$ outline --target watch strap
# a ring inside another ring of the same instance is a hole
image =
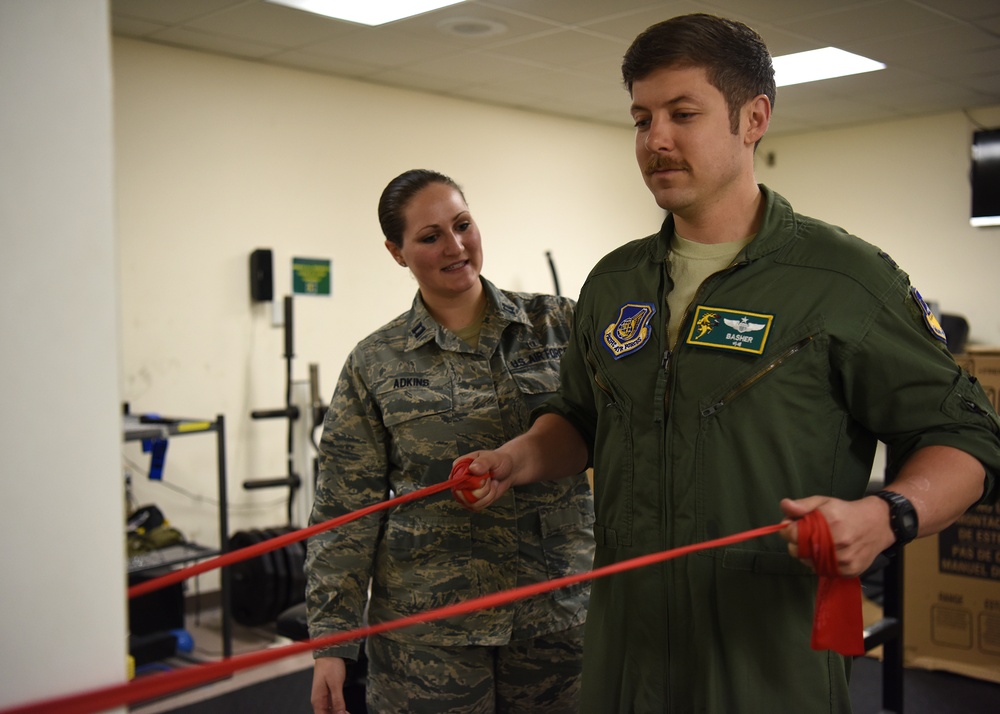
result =
[[[915,538],[917,533],[917,517],[915,509],[909,500],[897,491],[881,490],[873,494],[889,504],[890,526],[895,536],[896,540],[894,544],[884,551],[886,555],[895,555],[904,546]]]

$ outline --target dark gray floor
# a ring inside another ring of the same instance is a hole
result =
[[[312,714],[312,708],[309,701],[312,673],[311,669],[286,675],[238,689],[223,695],[170,710],[170,714]]]
[[[942,671],[931,671],[909,668],[904,670],[904,711],[896,714],[1000,714],[1000,684],[966,677]],[[312,712],[308,701],[312,673],[311,669],[275,677],[217,696],[205,691],[205,700],[169,709],[159,709],[175,714],[308,714]],[[859,657],[854,661],[850,690],[854,714],[882,714],[881,661],[868,657]],[[271,629],[235,627],[234,649],[238,652],[259,649],[273,641],[274,633]],[[203,654],[209,655],[219,643],[216,620],[210,614],[198,625],[193,623],[190,627]],[[355,701],[350,709],[353,714],[364,714],[362,701]]]
[[[908,669],[904,671],[904,711],[896,714],[997,714],[1000,710],[1000,684],[965,677],[945,672]],[[256,684],[210,699],[172,710],[170,714],[312,714],[308,699],[312,671],[306,670]],[[854,714],[878,714],[883,711],[881,705],[881,663],[873,658],[862,657],[855,660],[851,685],[851,696]],[[356,714],[364,712],[363,703],[353,702],[349,710]]]
[[[904,672],[904,706],[902,714],[1000,714],[1000,684],[944,672],[907,668]],[[878,714],[882,711],[881,662],[868,657],[859,657],[854,662],[850,690],[854,714]]]

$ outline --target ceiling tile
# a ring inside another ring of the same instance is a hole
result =
[[[484,47],[499,41],[506,41],[553,29],[556,25],[550,22],[480,5],[479,3],[467,2],[393,23],[392,29],[400,33],[411,34],[427,38],[443,36],[463,41],[472,46]],[[483,36],[472,35],[465,37],[447,32],[441,28],[460,20],[478,21],[488,23],[500,23],[505,29],[502,34]]]
[[[906,96],[905,104],[893,101],[894,95],[889,89],[881,100],[887,105],[894,105],[898,114],[909,116],[942,113],[958,108],[969,106],[982,106],[990,100],[981,92],[949,81],[929,80],[912,90],[898,96]]]
[[[642,32],[652,25],[669,19],[676,16],[705,11],[705,7],[693,1],[678,0],[676,1],[658,3],[651,7],[646,7],[628,12],[602,16],[580,23],[581,27],[622,39],[628,46]]]
[[[1000,73],[995,69],[992,73],[976,77],[966,78],[961,81],[963,85],[986,95],[988,104],[995,104],[1000,93]],[[994,68],[1000,65],[994,64]]]
[[[776,110],[774,120],[779,127],[783,116],[791,120],[806,121],[817,127],[827,127],[841,125],[852,125],[899,118],[899,114],[894,111],[864,103],[841,98],[821,100],[798,104],[792,107],[785,107],[784,115]]]
[[[713,14],[740,19],[736,16],[752,15],[756,23],[782,23],[824,14],[840,10],[845,6],[844,0],[765,0],[749,3],[745,0],[709,0]]]
[[[768,26],[760,26],[758,30],[773,57],[822,48],[832,44],[824,38],[809,37],[785,31],[781,29]]]
[[[789,31],[812,37],[823,37],[835,46],[881,37],[891,37],[946,26],[954,22],[939,13],[901,0],[884,0],[876,3],[847,6],[839,10],[815,15],[804,19],[775,22],[776,26]]]
[[[971,20],[976,20],[996,16],[998,12],[998,6],[996,0],[920,0],[921,4],[953,17]]]
[[[242,5],[185,22],[186,27],[227,37],[237,37],[281,47],[293,48],[337,36],[351,33],[355,30],[352,25],[298,10],[266,3]]]
[[[555,30],[515,42],[493,47],[492,52],[502,56],[513,56],[549,66],[570,68],[602,60],[612,63],[619,63],[627,45],[621,41],[609,39],[573,29]]]
[[[847,44],[841,48],[887,63],[905,60],[914,56],[914,47],[920,47],[919,56],[932,62],[945,55],[963,54],[992,47],[1000,47],[1000,38],[974,27],[961,24],[952,24],[941,28]]]
[[[612,2],[604,0],[483,0],[477,4],[488,7],[506,10],[569,25],[573,25],[591,21],[597,17],[611,16],[657,4],[648,0],[616,0]]]
[[[410,67],[414,70],[438,77],[451,77],[463,84],[483,84],[503,81],[517,83],[523,82],[527,83],[531,76],[536,76],[540,71],[537,65],[518,58],[510,58],[490,52],[469,52],[461,55],[415,63]]]
[[[178,24],[208,15],[225,8],[245,4],[244,0],[155,0],[111,0],[111,10],[113,17],[125,17],[144,20],[169,25]]]
[[[977,21],[977,25],[983,29],[990,32],[996,36],[1000,37],[1000,13],[987,17]]]
[[[150,39],[169,44],[230,55],[258,59],[273,53],[282,48],[272,45],[266,45],[254,41],[235,38],[227,38],[194,30],[190,30],[182,26],[166,28],[151,35]]]
[[[312,43],[299,49],[305,53],[336,57],[342,59],[366,63],[380,68],[399,67],[423,60],[457,52],[456,48],[445,42],[433,43],[426,40],[384,29],[368,28],[360,28],[353,32],[327,41]]]
[[[130,37],[143,37],[166,28],[165,24],[142,19],[126,18],[122,17],[117,19],[114,24],[113,30],[115,34]]]
[[[934,77],[959,80],[964,77],[974,77],[993,73],[1000,64],[1000,45],[972,52],[957,52],[953,54],[933,56],[929,56],[919,53],[894,61],[896,65]],[[1000,95],[996,98],[1000,101]]]
[[[770,135],[832,127],[1000,103],[1000,0],[761,0],[474,0],[376,28],[333,20],[258,0],[111,0],[113,32],[155,42],[391,85],[630,127],[620,76],[621,56],[637,34],[653,24],[676,15],[702,11],[738,18],[760,31],[774,56],[832,45],[889,62],[888,70],[780,89]],[[465,37],[442,31],[441,23],[455,20],[503,22],[504,33]]]

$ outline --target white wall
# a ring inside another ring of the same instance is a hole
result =
[[[4,488],[0,502],[0,560],[3,564],[2,604],[0,611],[0,707],[125,681],[126,638],[122,484],[120,468],[118,281],[113,221],[110,43],[106,0],[5,0],[0,3],[0,225],[4,254],[0,266],[0,392],[3,396],[0,460]]]
[[[550,292],[553,286],[544,252],[552,251],[564,294],[575,296],[596,259],[621,242],[657,231],[663,215],[648,196],[634,162],[631,131],[509,110],[116,38],[114,45],[117,161],[124,325],[124,393],[133,410],[209,418],[222,411],[228,418],[233,530],[284,524],[283,490],[243,492],[242,481],[284,475],[284,422],[249,420],[250,410],[280,407],[284,398],[283,336],[272,324],[270,306],[250,303],[247,259],[255,247],[275,250],[275,296],[289,293],[291,256],[329,258],[333,261],[333,297],[296,299],[295,379],[307,379],[309,363],[318,363],[324,399],[329,400],[344,360],[355,342],[410,306],[417,284],[385,251],[375,211],[384,184],[406,168],[425,167],[448,173],[462,185],[484,238],[485,276],[504,288]],[[149,483],[137,469],[136,494],[141,502],[156,502],[186,535],[211,543],[215,537],[214,507],[174,493],[168,485],[214,497],[214,463],[212,439],[189,437],[169,444],[164,484]],[[128,457],[145,469],[149,457],[129,446]]]
[[[971,138],[976,125],[992,127],[1000,126],[1000,106],[969,111],[969,118],[959,112],[815,134],[764,138],[757,155],[757,178],[784,195],[798,211],[834,223],[884,249],[909,273],[912,282],[926,299],[937,302],[942,312],[964,315],[970,322],[970,340],[990,345],[1000,345],[1000,280],[1000,227],[974,228],[969,224],[971,200],[969,180]],[[773,155],[774,167],[767,167],[768,154]],[[775,111],[780,112],[780,96]]]

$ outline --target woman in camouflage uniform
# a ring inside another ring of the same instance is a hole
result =
[[[460,188],[449,178],[433,171],[412,170],[389,182],[378,205],[387,250],[401,266],[408,267],[420,287],[410,309],[360,342],[348,357],[327,414],[321,444],[321,470],[311,522],[321,522],[447,479],[456,456],[478,448],[494,448],[528,428],[530,411],[558,388],[559,361],[569,339],[574,302],[566,298],[502,291],[481,276],[481,237]],[[311,637],[354,629],[368,623],[385,622],[482,595],[590,569],[593,555],[593,500],[585,475],[512,490],[503,503],[477,514],[463,509],[447,491],[396,508],[380,517],[370,516],[312,538],[308,548],[308,617]],[[365,644],[368,659],[367,698],[369,711],[381,713],[504,712],[577,712],[582,645],[589,586],[577,585],[506,606],[372,636]],[[346,712],[343,695],[346,663],[359,657],[358,642],[316,651],[312,704],[315,712]]]

